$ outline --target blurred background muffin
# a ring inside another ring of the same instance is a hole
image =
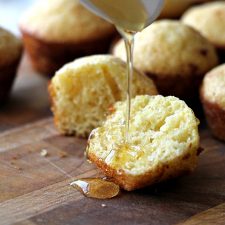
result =
[[[116,32],[114,26],[96,16],[80,5],[78,0],[38,0],[22,17],[20,23],[20,29],[22,33],[25,47],[31,58],[34,68],[40,72],[50,76],[54,74],[54,72],[67,62],[81,56],[107,52],[110,43]]]
[[[19,62],[22,54],[22,42],[15,36],[10,32],[0,27],[0,105],[4,103],[7,99],[14,80]]]
[[[216,52],[213,45],[196,31],[190,27],[178,21],[168,20],[160,20],[155,22],[140,33],[136,35],[134,51],[134,66],[143,72],[154,80],[156,84],[160,94],[167,95],[174,95],[185,99],[189,99],[194,96],[198,95],[198,87],[205,73],[218,64],[218,61]],[[115,46],[113,50],[114,55],[126,60],[125,53],[124,42],[121,39]]]
[[[66,134],[75,134],[79,136],[87,137],[93,128],[95,128],[101,124],[105,117],[108,110],[116,101],[125,100],[126,98],[127,76],[126,63],[120,59],[109,55],[92,55],[94,56],[83,57],[65,65],[58,71],[52,79],[49,88],[50,95],[52,102],[52,110],[54,114],[54,118],[55,124],[61,133]],[[132,82],[132,96],[144,94],[153,95],[158,94],[157,90],[152,80],[137,70],[134,70]]]
[[[182,15],[182,14],[193,2],[193,0],[165,0],[163,9],[159,17],[162,18],[177,18]]]
[[[223,59],[224,62],[225,57],[225,2],[223,1],[214,1],[216,2],[207,3],[197,6],[190,8],[182,17],[182,22],[196,29],[213,44],[219,51],[220,55]]]
[[[159,17],[160,18],[179,18],[183,13],[189,7],[194,4],[204,2],[208,0],[165,0],[163,9]]]
[[[208,73],[206,75],[204,78],[203,83],[201,89],[201,98],[205,113],[208,124],[212,131],[214,135],[215,136],[220,139],[224,141],[225,141],[225,86],[225,64],[221,64],[223,65],[218,66]]]

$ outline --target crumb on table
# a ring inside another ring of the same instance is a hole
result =
[[[41,156],[43,157],[47,157],[49,154],[47,150],[46,149],[42,149],[40,153]]]

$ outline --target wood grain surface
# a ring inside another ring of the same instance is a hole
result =
[[[212,138],[209,132],[204,128],[201,130],[202,146],[205,150],[200,157],[198,168],[195,172],[188,176],[133,192],[122,192],[120,196],[110,200],[99,200],[87,198],[68,185],[73,179],[80,178],[101,176],[101,173],[92,165],[86,162],[84,155],[86,140],[72,137],[65,137],[58,134],[54,127],[52,119],[50,118],[1,133],[0,140],[0,224],[21,224],[25,225],[42,224],[61,224],[126,224],[174,224],[179,223],[198,213],[225,202],[225,151],[224,144]],[[218,214],[213,213],[216,218],[210,217],[216,222],[219,217],[225,221],[224,212],[224,208],[218,208]],[[73,177],[72,179],[63,174],[50,163],[53,163],[65,171]],[[42,149],[46,149],[49,153],[49,157],[43,157],[39,154]],[[207,225],[207,221],[200,219],[205,217],[203,213],[203,216],[197,217],[197,221],[203,221]],[[62,157],[66,153],[68,157]],[[191,222],[184,224],[196,224]],[[196,220],[194,216],[191,221]],[[102,208],[102,204],[107,205]]]
[[[219,225],[224,225],[225,223],[225,204],[221,204],[217,206],[205,211],[198,214],[192,217],[186,221],[182,223],[178,224],[181,225],[199,225],[203,224],[212,225],[216,224]]]

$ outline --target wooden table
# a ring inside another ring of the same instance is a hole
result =
[[[87,163],[83,155],[87,140],[61,136],[54,127],[49,107],[48,96],[46,92],[48,80],[33,71],[28,59],[24,56],[10,100],[6,106],[0,109],[0,224],[32,225],[37,224],[105,224],[130,224],[194,224],[225,224],[225,198],[225,144],[213,138],[207,128],[203,125],[201,129],[202,146],[206,149],[200,157],[198,169],[189,176],[133,192],[122,192],[119,197],[109,200],[99,200],[86,198],[69,185],[71,180],[81,177],[92,177],[99,176],[100,172],[94,166]],[[48,149],[49,157],[44,158],[39,155],[42,148]],[[68,178],[57,169],[54,164],[74,177],[72,179]],[[67,157],[61,157],[62,151],[67,153]],[[217,207],[203,213],[203,211],[215,206]]]

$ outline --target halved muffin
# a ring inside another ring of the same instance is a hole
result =
[[[126,63],[120,59],[109,55],[96,55],[94,56],[84,57],[67,64],[58,71],[52,79],[49,88],[50,95],[52,102],[52,110],[54,114],[54,118],[55,124],[61,133],[66,134],[73,134],[80,136],[87,137],[93,128],[95,128],[100,125],[105,118],[108,109],[117,101],[126,99],[127,77]],[[153,81],[137,70],[134,70],[132,82],[132,96],[143,94],[153,95],[158,93]]]
[[[178,176],[191,171],[196,167],[199,147],[198,120],[191,109],[182,101],[175,97],[164,97],[159,95],[153,96],[143,95],[145,96],[136,96],[132,101],[129,135],[128,141],[126,138],[126,132],[124,122],[124,117],[126,106],[126,102],[117,102],[114,106],[114,111],[107,118],[103,125],[93,130],[90,136],[86,153],[87,157],[101,169],[105,175],[109,177],[124,189],[129,191],[159,182],[171,178]]]

